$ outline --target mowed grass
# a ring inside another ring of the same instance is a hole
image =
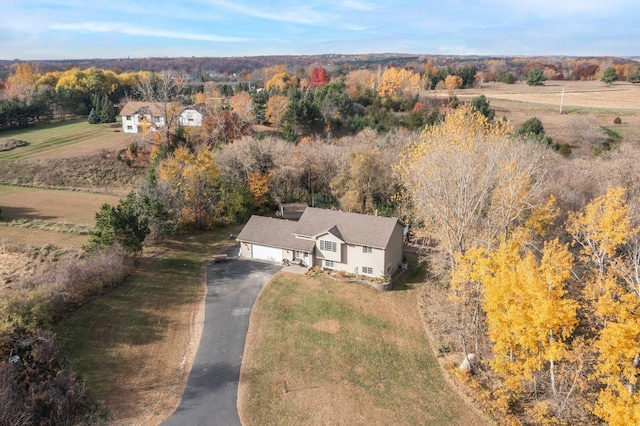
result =
[[[244,425],[275,425],[294,424],[317,425],[333,424],[364,425],[482,425],[485,421],[447,385],[426,338],[417,305],[417,282],[421,281],[419,270],[415,269],[405,275],[395,291],[380,293],[364,285],[337,283],[324,276],[311,277],[280,273],[263,289],[253,310],[243,364],[239,393],[239,409]]]
[[[202,234],[178,237],[148,251],[133,275],[119,288],[82,308],[56,330],[64,345],[72,364],[82,375],[105,408],[114,424],[131,424],[148,425],[159,424],[171,415],[180,401],[197,347],[202,326],[203,298],[206,289],[204,267],[210,256],[231,245],[227,235],[239,233],[240,227],[229,227]]]
[[[27,141],[30,145],[0,152],[0,159],[45,159],[74,157],[98,153],[104,150],[112,151],[126,146],[131,140],[130,136],[123,133],[120,123],[98,124],[92,125],[88,123],[86,119],[82,118],[28,128],[0,133],[0,139],[14,138]]]
[[[119,197],[81,192],[21,187],[0,185],[0,239],[23,244],[36,245],[52,244],[59,247],[67,247],[77,249],[88,242],[88,230],[95,225],[95,214],[103,203],[108,203],[114,205],[119,202]]]

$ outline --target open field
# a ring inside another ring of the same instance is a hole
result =
[[[594,126],[606,127],[621,135],[624,142],[640,143],[640,87],[624,82],[617,82],[610,86],[598,81],[546,81],[543,86],[528,86],[524,81],[511,85],[500,83],[484,83],[476,88],[455,91],[456,96],[465,102],[479,95],[485,95],[496,112],[496,117],[506,116],[516,130],[528,118],[538,117],[543,124],[546,132],[555,142],[568,144],[575,148],[580,145],[576,140],[576,127],[584,126],[586,122]],[[437,90],[432,96],[447,97],[447,92]],[[561,94],[564,87],[563,114],[560,114]],[[620,117],[623,122],[618,125],[612,124],[615,117]]]
[[[180,402],[200,338],[204,309],[205,280],[204,267],[211,255],[224,249],[231,243],[227,235],[239,232],[240,227],[229,227],[202,234],[176,237],[155,248],[146,250],[140,266],[124,284],[113,292],[85,306],[58,328],[57,332],[67,351],[72,363],[88,382],[90,387],[109,412],[114,424],[127,424],[146,425],[159,424],[171,415]]]
[[[402,278],[410,284],[400,284],[395,291],[380,293],[365,285],[337,283],[324,276],[311,277],[280,273],[263,289],[253,310],[244,354],[239,391],[239,411],[244,425],[284,424],[415,425],[481,425],[487,422],[452,390],[444,379],[425,336],[417,305],[417,290],[422,277],[412,256],[413,269]]]
[[[30,145],[7,151],[0,152],[0,159],[40,159],[67,158],[95,154],[104,150],[111,151],[126,147],[131,140],[130,135],[123,134],[120,123],[100,124],[90,125],[85,118],[81,118],[50,124],[0,133],[0,139],[14,138],[27,141]]]

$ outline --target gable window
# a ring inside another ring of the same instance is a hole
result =
[[[125,115],[125,120],[131,120],[131,116],[127,115],[126,117]]]
[[[337,250],[337,246],[336,242],[324,240],[320,240],[320,250],[325,251],[336,252]]]
[[[361,269],[363,274],[373,274],[373,269],[372,267],[364,266]]]
[[[325,267],[331,268],[335,267],[335,261],[329,260],[325,260]]]
[[[363,246],[362,248],[362,252],[366,254],[372,254],[373,252],[373,248],[369,246]]]

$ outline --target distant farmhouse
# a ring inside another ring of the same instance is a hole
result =
[[[162,103],[132,101],[126,104],[120,113],[122,120],[122,128],[125,133],[145,133],[157,131],[159,129],[165,127],[165,105]],[[196,104],[191,106],[183,107],[179,110],[178,124],[182,126],[201,126],[204,118],[207,114],[208,110],[208,106],[204,104]]]
[[[380,277],[393,274],[401,266],[403,258],[403,225],[399,219],[307,207],[297,222],[288,220],[253,215],[238,236],[241,257],[265,260],[279,263],[285,260],[309,266],[320,266],[324,268],[340,270],[350,273],[374,277]]]

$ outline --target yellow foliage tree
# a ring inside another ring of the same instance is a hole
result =
[[[277,127],[281,126],[286,113],[289,106],[290,102],[287,96],[281,95],[272,95],[267,102],[267,106],[265,118],[273,125]]]
[[[602,275],[616,253],[617,249],[627,242],[632,233],[630,214],[630,208],[625,201],[625,189],[619,187],[610,189],[603,195],[595,199],[586,206],[584,210],[570,215],[567,229],[582,247],[582,252],[586,260],[594,263]]]
[[[556,394],[555,372],[557,363],[566,357],[568,340],[577,323],[577,302],[565,297],[565,283],[569,278],[574,259],[566,247],[556,240],[545,243],[540,261],[524,245],[528,231],[520,230],[514,234],[514,238],[501,244],[494,251],[471,250],[461,258],[452,275],[452,287],[454,291],[469,281],[481,282],[482,306],[486,314],[487,333],[493,343],[491,364],[495,372],[503,377],[508,389],[521,392],[524,383],[533,379],[536,372],[545,370],[549,372],[551,390]]]
[[[267,203],[268,199],[269,187],[269,183],[271,179],[271,175],[268,173],[255,172],[250,174],[248,178],[249,190],[253,197],[254,206],[259,209],[263,207]]]
[[[172,190],[175,204],[180,213],[179,223],[184,226],[194,226],[199,229],[204,229],[213,225],[219,200],[219,169],[214,160],[213,153],[205,146],[201,146],[194,153],[185,147],[179,147],[167,158],[158,165],[158,176],[160,180],[168,183]]]
[[[270,79],[265,83],[265,90],[274,90],[280,92],[285,92],[288,88],[293,87],[297,87],[299,84],[299,80],[297,76],[288,74],[283,72],[276,74]]]
[[[254,120],[254,116],[253,105],[250,94],[245,91],[241,91],[233,96],[229,99],[229,103],[233,110],[241,120],[245,123],[252,123]]]
[[[444,86],[450,96],[458,89],[462,87],[463,81],[461,77],[456,75],[449,75],[445,78],[444,82]]]
[[[380,95],[385,96],[412,96],[419,92],[420,88],[420,75],[411,71],[401,68],[392,67],[388,69],[383,73],[378,90]]]

